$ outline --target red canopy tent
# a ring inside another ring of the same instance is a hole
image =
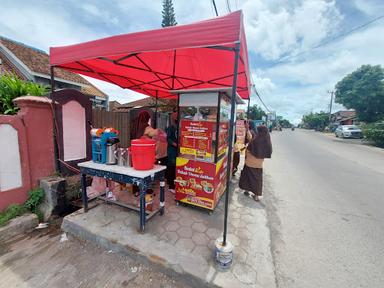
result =
[[[235,104],[236,92],[244,99],[250,99],[250,92],[251,88],[246,41],[241,11],[237,11],[228,15],[186,25],[182,25],[142,32],[120,35],[74,45],[59,47],[51,47],[50,56],[52,91],[54,91],[54,67],[58,67],[115,84],[123,88],[133,90],[147,95],[161,98],[174,97],[170,92],[176,90],[232,87],[231,124],[235,118]],[[230,177],[227,177],[223,241],[224,247],[226,244]],[[229,150],[232,152],[234,125],[229,125]],[[231,175],[231,165],[227,165],[227,175]],[[232,153],[228,153],[228,163],[231,163]]]
[[[160,98],[173,97],[169,90],[227,87],[232,87],[234,71],[234,52],[236,44],[240,45],[238,64],[237,93],[244,99],[248,99],[250,94],[250,84],[247,49],[241,11],[237,11],[228,15],[186,25],[175,26],[154,30],[115,36],[74,45],[50,48],[50,63],[52,67],[58,67],[115,84],[123,88],[133,90],[151,96],[156,96]]]

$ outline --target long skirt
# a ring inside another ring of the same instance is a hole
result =
[[[244,190],[249,191],[253,193],[258,196],[262,196],[263,176],[263,169],[261,168],[252,168],[245,165],[242,171],[241,170],[241,174],[239,182],[239,187]]]

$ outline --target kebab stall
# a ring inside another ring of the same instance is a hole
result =
[[[184,203],[196,206],[210,210],[214,210],[217,204],[224,192],[226,187],[228,158],[228,146],[231,104],[230,97],[231,93],[231,89],[201,89],[199,90],[189,90],[173,91],[178,93],[179,105],[179,134],[179,152],[176,162],[176,189],[175,200]],[[238,95],[236,103],[244,103]]]
[[[173,90],[200,89],[218,89],[231,86],[230,105],[230,123],[234,123],[235,117],[235,105],[237,92],[243,99],[249,99],[252,85],[249,72],[247,45],[241,11],[237,11],[230,14],[216,18],[185,25],[181,25],[148,31],[119,35],[68,46],[50,48],[51,81],[52,91],[55,91],[55,76],[54,69],[59,68],[112,83],[122,88],[132,90],[158,99],[169,98],[176,98]],[[227,178],[224,222],[223,245],[226,245],[228,206],[228,192],[229,178]],[[209,161],[203,163],[215,165],[223,159],[219,152],[219,147],[215,148],[215,152]],[[232,145],[234,125],[229,125],[227,134],[229,141],[227,150],[231,151]],[[193,159],[186,159],[192,161],[200,160],[213,152],[212,148],[207,147],[207,152],[203,156],[199,149],[199,155],[184,155],[196,157]],[[226,165],[226,174],[231,174],[230,166]],[[231,154],[227,154],[227,162],[231,162]],[[225,170],[224,159],[220,167]],[[210,191],[210,185],[206,185],[206,190]],[[54,99],[54,92],[50,95]],[[215,132],[219,134],[219,127]],[[220,106],[218,102],[215,107]],[[182,119],[194,121],[193,119]]]

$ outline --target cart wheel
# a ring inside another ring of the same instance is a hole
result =
[[[180,204],[180,202],[176,200],[175,199],[176,206],[179,206]]]
[[[211,215],[214,213],[211,211],[209,211],[208,214]]]

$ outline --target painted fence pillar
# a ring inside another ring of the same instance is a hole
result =
[[[27,96],[16,98],[14,101],[20,109],[18,116],[22,118],[26,129],[26,133],[28,144],[29,167],[31,183],[31,187],[38,187],[40,178],[46,177],[55,173],[54,145],[53,140],[53,121],[51,105],[51,100],[45,97]]]

